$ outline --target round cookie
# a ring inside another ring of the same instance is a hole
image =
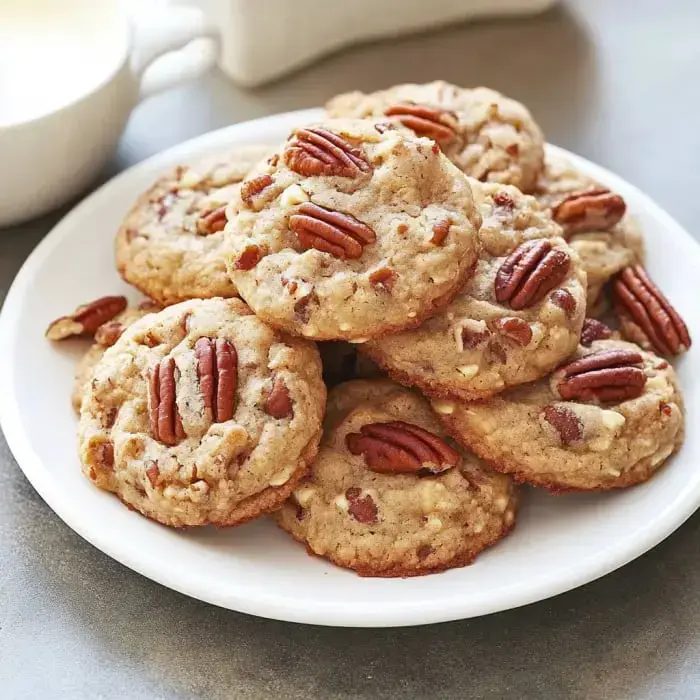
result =
[[[379,381],[375,395],[371,382],[366,382],[355,392],[354,382],[336,387],[330,395],[351,392],[351,397],[339,400],[348,411],[326,434],[309,476],[296,488],[292,497],[275,515],[277,522],[312,552],[366,576],[415,576],[469,564],[480,551],[507,535],[514,523],[517,496],[510,478],[493,473],[475,457],[457,447],[448,439],[426,401],[414,392]]]
[[[370,94],[352,92],[336,96],[326,106],[327,114],[332,117],[386,118],[397,121],[420,136],[434,138],[451,161],[465,173],[479,180],[511,184],[525,191],[531,191],[542,169],[544,156],[542,132],[525,106],[493,90],[482,87],[469,89],[457,87],[441,80],[426,84],[404,84]]]
[[[682,444],[684,416],[682,396],[673,369],[668,362],[629,343],[608,339],[591,341],[588,347],[581,345],[569,363],[547,378],[503,393],[487,401],[470,404],[442,401],[432,403],[450,433],[499,471],[512,474],[515,479],[558,492],[574,490],[607,490],[631,486],[649,479]]]
[[[467,178],[441,154],[433,141],[364,120],[337,120],[295,131],[278,154],[256,169],[241,187],[240,199],[230,209],[228,267],[240,294],[262,320],[291,333],[319,340],[342,339],[360,341],[416,325],[446,305],[459,289],[476,261],[478,217]]]
[[[137,306],[126,309],[111,320],[98,327],[95,333],[95,341],[79,361],[76,367],[71,398],[74,410],[79,413],[86,387],[92,378],[94,369],[103,356],[106,349],[111,346],[119,339],[126,328],[136,321],[149,314],[160,310],[159,306],[150,301],[144,301]]]
[[[305,474],[319,442],[326,395],[317,348],[308,342],[286,336],[265,325],[237,298],[186,301],[130,325],[98,363],[82,403],[79,427],[79,449],[84,474],[99,487],[115,493],[124,503],[158,522],[175,527],[213,524],[221,526],[237,525],[278,507],[290,494],[296,482]]]
[[[358,347],[395,379],[410,386],[414,385],[433,396],[452,396],[466,400],[484,398],[512,386],[541,378],[575,351],[585,313],[586,278],[578,258],[561,237],[561,229],[532,197],[520,193],[516,188],[492,183],[473,183],[473,191],[483,221],[479,234],[481,252],[474,274],[447,308],[415,329],[370,341]],[[515,276],[513,259],[530,255],[532,265],[526,265],[524,277],[508,294],[504,279]],[[519,291],[533,289],[532,297]]]
[[[164,306],[192,298],[231,297],[236,295],[236,290],[227,274],[222,252],[224,237],[223,230],[226,220],[224,208],[234,196],[241,181],[256,163],[270,153],[272,147],[259,145],[237,147],[225,154],[207,158],[188,166],[180,166],[161,178],[138,199],[120,227],[116,239],[116,263],[121,276],[148,296]]]

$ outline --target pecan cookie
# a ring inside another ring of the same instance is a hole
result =
[[[134,307],[127,308],[112,319],[99,326],[95,331],[94,337],[95,341],[79,361],[76,367],[71,398],[74,410],[79,414],[85,390],[93,376],[94,368],[102,358],[106,349],[114,344],[131,324],[149,314],[160,310],[159,306],[150,301],[145,301]]]
[[[226,230],[230,232],[229,271],[240,294],[262,320],[295,334],[321,340],[343,339],[360,341],[415,325],[447,304],[459,289],[476,260],[478,217],[467,178],[442,155],[434,142],[363,120],[339,120],[295,130],[280,152],[252,173],[241,187],[240,196]]]
[[[225,154],[207,158],[188,166],[180,166],[160,179],[138,199],[121,226],[116,236],[116,261],[118,270],[125,280],[162,305],[167,305],[192,298],[231,297],[236,295],[236,290],[227,274],[222,252],[224,226],[226,222],[225,207],[234,196],[240,182],[257,162],[272,151],[268,146],[251,145],[236,148]]]
[[[558,491],[581,490],[606,490],[631,486],[649,479],[682,444],[684,416],[682,396],[673,369],[668,362],[629,343],[613,339],[591,340],[602,335],[596,331],[586,338],[587,346],[581,345],[569,362],[547,378],[506,392],[487,401],[470,404],[442,401],[432,403],[450,433],[499,471],[512,474],[516,480]]]
[[[548,153],[545,160],[545,169],[539,180],[534,193],[541,205],[547,208],[556,222],[560,224],[569,243],[578,253],[588,277],[587,299],[589,314],[597,307],[605,308],[601,296],[604,286],[614,275],[627,266],[644,261],[644,247],[642,231],[633,216],[629,214],[623,198],[577,170],[568,159],[559,155]]]
[[[469,564],[479,552],[505,536],[515,523],[516,495],[510,478],[493,473],[476,458],[458,447],[447,437],[426,401],[410,390],[380,382],[375,397],[371,382],[362,382],[361,390],[354,392],[353,383],[339,386],[330,394],[351,392],[352,398],[343,401],[346,412],[340,422],[327,432],[308,478],[302,481],[276,516],[279,525],[308,547],[309,551],[366,576],[410,576],[426,574]]]
[[[177,527],[213,524],[224,526],[239,524],[277,507],[286,499],[316,453],[326,399],[318,353],[312,344],[276,332],[254,316],[240,300],[211,299],[186,301],[130,325],[98,363],[82,403],[79,430],[80,455],[84,474],[99,487],[111,491],[132,508],[166,525]]]
[[[416,329],[370,341],[360,346],[361,350],[401,383],[417,386],[430,395],[449,396],[469,400],[486,397],[510,387],[542,377],[575,351],[584,317],[586,280],[580,261],[561,236],[561,229],[532,197],[520,193],[516,188],[492,183],[473,183],[473,189],[483,222],[479,231],[481,253],[473,276],[446,309]]]
[[[435,140],[450,159],[465,173],[479,180],[511,184],[529,192],[535,185],[543,166],[543,134],[527,109],[521,104],[495,91],[482,87],[470,89],[461,88],[442,81],[426,84],[404,84],[370,94],[353,92],[336,96],[326,106],[328,116],[335,117],[385,118],[399,123],[418,134]]]

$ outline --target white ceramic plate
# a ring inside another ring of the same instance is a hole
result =
[[[533,491],[527,492],[515,531],[502,543],[481,555],[474,565],[440,574],[410,579],[364,579],[309,555],[267,519],[227,531],[208,528],[186,532],[170,531],[126,509],[116,498],[95,488],[81,474],[76,453],[74,417],[69,400],[74,364],[86,343],[74,341],[53,345],[42,337],[48,322],[87,300],[106,294],[122,293],[138,298],[119,278],[113,266],[113,234],[135,197],[169,166],[239,143],[281,141],[294,126],[317,119],[318,110],[280,115],[223,129],[180,145],[121,174],[85,200],[57,225],[27,260],[9,292],[0,319],[0,418],[8,443],[25,474],[44,499],[67,524],[102,551],[140,573],[180,592],[224,607],[271,618],[328,625],[361,626],[393,626],[437,622],[486,614],[541,600],[593,580],[629,562],[671,534],[700,504],[700,434],[690,429],[682,452],[648,484],[614,494],[553,496]],[[650,272],[683,315],[696,339],[700,339],[700,307],[697,303],[700,249],[685,230],[641,192],[608,171],[572,154],[568,154],[579,168],[621,193],[646,230]],[[688,424],[692,425],[700,403],[700,379],[693,380],[690,371],[696,349],[677,363],[687,398]]]

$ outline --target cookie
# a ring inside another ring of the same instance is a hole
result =
[[[623,198],[591,178],[578,171],[568,159],[558,154],[548,153],[545,159],[545,167],[534,193],[541,205],[550,211],[555,221],[561,225],[570,244],[578,253],[588,277],[588,288],[587,299],[589,315],[598,315],[607,304],[601,296],[604,287],[611,277],[629,265],[644,262],[644,245],[642,231],[635,218],[628,213],[626,203]]]
[[[498,470],[513,475],[516,480],[556,491],[613,489],[631,486],[649,479],[682,444],[684,417],[683,400],[674,371],[668,362],[629,343],[611,339],[595,340],[601,335],[593,331],[586,339],[588,346],[581,345],[569,362],[547,378],[503,393],[487,401],[470,404],[444,401],[433,403],[447,429],[455,438]]]
[[[493,473],[476,458],[458,447],[447,437],[426,401],[414,392],[394,386],[390,391],[382,380],[375,396],[370,382],[364,382],[356,393],[353,383],[338,386],[330,395],[352,392],[352,399],[341,400],[347,411],[339,424],[327,431],[309,476],[296,488],[292,497],[275,515],[278,524],[306,546],[309,551],[366,576],[416,576],[469,564],[479,552],[501,539],[513,528],[517,497],[510,478]]]
[[[225,207],[234,196],[240,182],[256,163],[270,153],[272,147],[259,145],[237,147],[227,153],[207,158],[187,166],[180,166],[161,178],[139,198],[121,225],[116,238],[116,263],[121,277],[163,306],[192,298],[231,297],[236,296],[236,290],[227,274],[222,252],[224,226],[226,222]]]
[[[363,340],[416,325],[446,305],[460,288],[476,261],[478,217],[467,178],[441,154],[433,141],[364,120],[339,120],[296,130],[278,153],[246,179],[226,230],[230,232],[228,262],[231,277],[240,294],[262,320],[291,333],[319,340]]]
[[[130,507],[165,525],[177,527],[213,524],[221,526],[237,525],[278,507],[288,496],[316,453],[325,405],[325,394],[318,351],[313,344],[286,336],[265,325],[237,298],[187,301],[137,321],[126,330],[98,363],[82,403],[79,427],[79,449],[84,474],[101,488],[113,492]]]
[[[531,196],[521,194],[516,188],[492,183],[474,183],[473,189],[483,222],[479,234],[481,252],[474,274],[450,305],[416,329],[370,341],[358,347],[400,383],[417,386],[432,396],[452,396],[466,400],[484,398],[512,386],[541,378],[576,350],[586,305],[586,278],[578,258],[561,237],[561,229]]]
[[[686,324],[678,313],[641,265],[635,265],[624,269],[615,279],[612,286],[615,310],[617,314],[623,337],[637,343],[642,347],[660,355],[670,356],[679,355],[686,352],[691,347],[691,338]]]
[[[106,349],[111,346],[119,339],[126,328],[136,321],[149,314],[160,310],[159,306],[150,301],[145,301],[134,307],[127,308],[112,319],[104,323],[95,330],[95,341],[79,361],[76,367],[71,398],[74,410],[79,414],[85,390],[93,376],[94,368],[102,358]]]
[[[351,92],[334,97],[326,106],[327,114],[331,117],[383,118],[398,122],[419,135],[434,139],[453,163],[465,173],[479,180],[515,185],[524,191],[530,191],[535,185],[543,167],[544,143],[542,132],[525,106],[493,90],[482,87],[470,89],[461,88],[442,81],[426,84],[404,84],[370,94]]]

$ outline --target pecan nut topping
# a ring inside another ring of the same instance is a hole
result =
[[[69,316],[65,316],[57,319],[50,324],[45,334],[49,340],[60,340],[75,336],[94,334],[101,325],[112,319],[127,308],[127,299],[123,296],[106,296],[80,306]]]
[[[599,188],[586,191],[573,193],[561,200],[552,210],[552,217],[558,223],[569,233],[574,233],[580,231],[608,230],[617,224],[626,212],[626,201],[619,195],[604,188]]]
[[[526,346],[531,342],[533,333],[529,324],[522,319],[515,317],[508,317],[494,320],[492,326],[495,331],[521,346]]]
[[[298,213],[291,216],[289,220],[289,226],[295,233],[299,242],[304,250],[315,249],[328,253],[340,259],[356,259],[361,257],[364,245],[376,242],[376,234],[370,227],[350,215],[326,209],[310,202],[306,202],[298,207]]]
[[[202,215],[197,221],[196,227],[198,235],[204,236],[223,231],[227,223],[226,210],[224,205]]]
[[[419,136],[427,137],[439,142],[453,141],[457,136],[459,125],[457,116],[454,112],[430,105],[403,102],[390,106],[385,112],[385,116],[396,116],[402,125],[412,130]]]
[[[624,269],[613,282],[613,293],[616,307],[620,310],[627,312],[636,323],[654,350],[658,353],[666,355],[675,355],[685,352],[691,345],[691,340],[687,326],[668,300],[649,277],[642,266],[636,265]]]
[[[361,150],[353,146],[337,134],[322,128],[299,128],[294,134],[294,138],[284,151],[284,161],[291,170],[305,177],[314,176],[336,176],[354,178],[363,173],[369,173],[372,169]]]
[[[574,361],[562,368],[563,376],[557,387],[561,397],[568,400],[575,399],[608,402],[624,400],[639,397],[643,392],[646,381],[646,374],[640,366],[643,361],[642,355],[634,350],[618,348],[593,353]]]
[[[568,273],[570,265],[570,257],[566,251],[554,248],[549,240],[535,240],[523,243],[505,259],[495,277],[495,297],[501,303],[508,302],[511,308],[518,310],[532,306],[542,300],[551,290],[562,282]]]
[[[197,365],[197,373],[208,421],[219,423],[230,420],[234,414],[237,383],[237,353],[232,343],[228,339],[201,337],[196,342],[194,348]]]
[[[606,339],[611,337],[612,331],[605,323],[593,318],[585,318],[582,328],[580,338],[580,344],[589,347],[595,340]]]
[[[155,439],[166,445],[173,446],[179,443],[186,436],[176,402],[176,366],[173,357],[165,357],[149,373],[149,412],[151,433]]]
[[[246,246],[242,253],[234,263],[233,267],[237,270],[249,271],[257,265],[264,256],[262,251],[259,246],[252,244]]]
[[[370,494],[362,495],[362,491],[356,487],[346,489],[345,496],[348,502],[348,512],[359,522],[365,524],[373,524],[378,522],[378,508]]]
[[[263,410],[273,418],[280,419],[293,416],[293,404],[287,386],[281,378],[276,377],[273,382],[272,387],[264,403]]]
[[[390,292],[397,280],[397,274],[389,267],[380,267],[369,274],[369,280],[372,287],[379,287]]]
[[[583,436],[583,426],[581,421],[575,413],[569,408],[561,404],[549,404],[543,410],[542,415],[545,421],[551,425],[556,431],[560,438],[563,445],[568,446],[580,442]]]
[[[458,465],[460,458],[459,453],[450,447],[440,438],[419,426],[401,421],[367,424],[362,427],[359,433],[351,433],[346,436],[346,444],[350,452],[355,455],[362,454],[368,467],[377,473],[415,473],[438,474]]]
[[[242,200],[247,206],[252,207],[254,203],[254,199],[266,188],[273,184],[274,180],[272,176],[267,173],[249,180],[243,182],[240,189],[240,196]]]

